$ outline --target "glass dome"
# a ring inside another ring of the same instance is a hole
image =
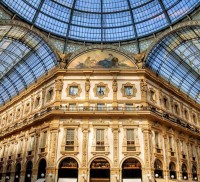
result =
[[[136,39],[155,33],[173,24],[184,17],[197,7],[199,6],[200,0],[34,0],[30,1],[26,0],[1,0],[2,3],[22,18],[35,26],[53,34],[63,37],[67,39],[91,42],[111,42],[124,41]]]

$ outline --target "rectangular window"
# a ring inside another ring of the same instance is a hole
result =
[[[135,151],[136,150],[135,146],[135,142],[134,129],[127,129],[126,131],[127,145],[127,151]]]
[[[70,95],[74,96],[78,94],[78,87],[76,86],[70,86],[69,92],[69,96]]]
[[[127,108],[124,108],[128,111],[132,111],[133,109],[133,104],[126,104],[125,107]]]
[[[155,132],[155,142],[156,148],[159,148],[159,133],[157,132]]]
[[[40,148],[41,148],[41,152],[45,152],[46,142],[47,132],[46,131],[42,133],[41,143]]]
[[[169,140],[170,151],[173,151],[173,139],[170,135]]]
[[[76,104],[75,103],[71,103],[70,105],[69,103],[69,111],[75,111],[76,109]]]
[[[66,139],[65,150],[68,151],[74,151],[74,136],[75,130],[73,129],[67,129],[66,132]]]
[[[97,95],[105,95],[105,86],[97,86]]]
[[[124,89],[124,95],[127,96],[132,96],[133,94],[133,87],[131,86],[125,86]]]
[[[96,132],[96,151],[105,151],[104,140],[104,129],[97,129]]]
[[[103,111],[105,107],[105,104],[101,103],[98,103],[97,106],[97,110],[99,111]]]
[[[29,140],[29,151],[32,151],[34,148],[34,136],[31,136]]]

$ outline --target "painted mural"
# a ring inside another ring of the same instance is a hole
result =
[[[85,68],[133,68],[131,69],[137,68],[134,62],[122,55],[113,51],[105,50],[95,50],[88,52],[76,58],[69,64],[68,68],[84,69]]]

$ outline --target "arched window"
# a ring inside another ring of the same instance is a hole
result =
[[[176,179],[177,178],[176,171],[176,167],[174,163],[172,162],[171,161],[169,165],[170,177],[172,179]]]
[[[182,179],[187,180],[188,179],[187,166],[184,164],[182,164],[182,169],[181,167],[182,171]]]
[[[156,178],[163,178],[163,167],[162,162],[158,159],[156,159],[154,163],[154,174]]]
[[[192,168],[192,176],[194,181],[198,181],[197,170],[196,166],[193,165]]]

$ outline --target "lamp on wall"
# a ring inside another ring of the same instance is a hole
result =
[[[187,179],[186,175],[185,177],[184,175],[184,179]]]
[[[155,174],[155,177],[158,178],[160,176],[157,174]]]
[[[16,175],[15,178],[18,179],[19,177],[20,176]]]
[[[30,178],[30,174],[27,174],[27,177]]]
[[[197,181],[197,177],[194,177],[194,180]]]
[[[6,176],[6,179],[9,179],[9,176]]]
[[[174,175],[171,175],[171,179],[174,179]]]
[[[44,177],[44,173],[41,173],[41,177]]]

